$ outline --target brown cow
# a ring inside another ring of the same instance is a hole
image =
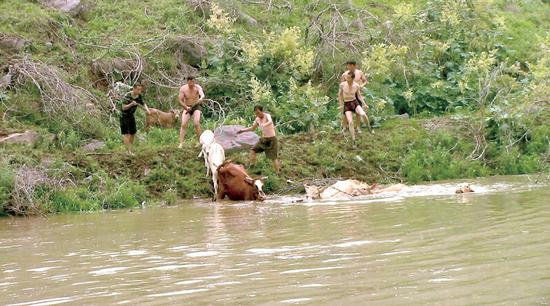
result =
[[[258,200],[263,201],[266,196],[262,189],[263,185],[262,179],[255,179],[251,178],[242,165],[235,164],[230,161],[226,161],[217,168],[218,176],[217,180],[218,182],[217,200],[225,199],[226,194],[230,200],[241,201],[253,201]]]
[[[154,108],[147,108],[146,115],[145,130],[149,130],[150,126],[173,127],[179,116],[178,112],[175,110],[171,110],[168,112],[164,112]]]

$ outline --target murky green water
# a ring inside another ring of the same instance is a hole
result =
[[[39,218],[0,219],[0,304],[28,305],[81,304],[139,304],[143,305],[220,304],[271,305],[300,304],[357,305],[509,305],[529,305],[550,304],[550,187],[530,184],[526,177],[508,177],[472,181],[476,194],[453,195],[455,183],[413,188],[403,195],[393,195],[350,202],[319,202],[286,204],[273,200],[265,203],[213,204],[206,202],[189,202],[175,207],[88,214],[53,216],[47,219]]]

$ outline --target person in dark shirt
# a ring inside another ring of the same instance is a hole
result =
[[[143,85],[139,84],[135,84],[131,92],[124,96],[124,97],[120,102],[120,107],[121,112],[120,121],[121,133],[123,136],[123,141],[126,147],[129,154],[133,156],[132,147],[132,143],[133,145],[135,135],[137,131],[136,123],[134,114],[138,106],[143,106],[147,111],[147,105],[143,101],[142,95],[143,89]]]

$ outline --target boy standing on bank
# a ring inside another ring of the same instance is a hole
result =
[[[135,137],[137,130],[136,122],[134,114],[138,106],[143,107],[147,112],[148,110],[147,105],[143,101],[142,95],[143,89],[143,85],[139,84],[135,84],[132,89],[130,93],[126,94],[120,101],[120,123],[121,133],[123,137],[123,141],[127,149],[128,155],[134,155],[132,151],[132,147]]]
[[[346,76],[346,81],[340,83],[338,96],[339,106],[339,110],[344,114],[347,119],[348,126],[352,139],[352,146],[355,150],[357,147],[355,136],[355,131],[353,121],[353,113],[359,114],[361,118],[362,117],[366,117],[366,115],[359,103],[364,103],[364,99],[361,93],[360,86],[356,83],[354,81],[355,76],[354,72],[348,72]]]
[[[258,126],[261,128],[263,137],[261,137],[257,144],[250,150],[250,162],[251,164],[255,163],[256,157],[256,153],[265,152],[266,157],[272,160],[277,175],[280,171],[280,162],[278,158],[278,140],[275,131],[273,122],[270,114],[263,112],[263,107],[259,105],[254,107],[256,118],[252,126],[248,128],[237,131],[237,135],[245,132],[254,131]]]
[[[354,73],[354,82],[358,84],[360,88],[360,90],[368,84],[368,80],[366,76],[363,71],[359,70],[355,61],[347,61],[346,66],[347,70],[343,73],[340,79],[340,82],[345,82],[347,76],[350,72]],[[365,114],[363,118],[358,113],[356,114],[357,120],[357,125],[356,125],[358,133],[360,133],[360,123],[364,120],[367,126],[371,133],[374,133],[370,125],[370,122],[366,114],[365,110],[368,109],[368,105],[360,101],[358,97],[356,97],[358,101],[360,106]],[[347,119],[344,114],[342,117],[342,124],[344,128],[347,124]]]

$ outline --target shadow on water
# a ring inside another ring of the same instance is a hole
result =
[[[178,305],[183,303],[204,304],[255,304],[274,305],[297,304],[396,305],[425,304],[550,304],[550,275],[545,268],[550,257],[550,215],[546,208],[550,194],[549,186],[531,184],[527,177],[498,177],[482,179],[471,182],[476,192],[472,194],[454,194],[458,181],[411,187],[404,193],[372,196],[353,201],[324,201],[293,203],[298,197],[276,198],[263,203],[212,203],[205,201],[183,202],[177,207],[145,209],[131,212],[119,211],[105,213],[53,216],[49,218],[5,219],[0,222],[0,305],[111,304]]]

